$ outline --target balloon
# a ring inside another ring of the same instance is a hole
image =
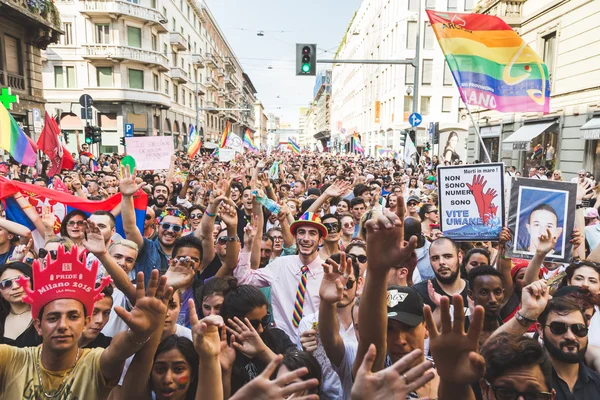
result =
[[[121,165],[128,167],[129,167],[130,173],[133,173],[134,169],[135,169],[136,165],[135,159],[130,155],[126,155],[121,161]]]

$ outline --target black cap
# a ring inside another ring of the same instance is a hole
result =
[[[396,320],[410,326],[416,326],[424,321],[424,315],[423,310],[424,304],[422,299],[418,292],[409,287],[399,286],[392,286],[387,289],[387,313],[388,319]]]
[[[307,193],[309,196],[312,195],[320,196],[321,195],[321,191],[317,188],[311,188],[309,189],[308,189]]]
[[[406,201],[407,204],[412,201],[415,201],[417,204],[420,203],[420,198],[418,196],[412,195],[411,196],[410,195]]]

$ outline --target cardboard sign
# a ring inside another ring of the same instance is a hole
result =
[[[492,163],[442,167],[438,167],[439,191],[439,213],[441,228],[444,236],[458,241],[485,241],[498,240],[504,221],[504,195],[503,179],[504,163]]]
[[[531,259],[535,253],[539,240],[540,235],[550,230],[551,234],[557,238],[557,242],[553,250],[548,253],[544,260],[554,262],[570,262],[572,255],[572,246],[569,242],[574,227],[577,187],[577,183],[526,178],[513,178],[512,183],[509,210],[508,225],[513,237],[512,242],[508,244],[510,257]]]
[[[219,161],[222,162],[228,162],[234,160],[235,156],[236,153],[234,149],[230,149],[222,148],[219,151]]]
[[[173,137],[169,136],[145,136],[143,137],[135,137],[125,138],[127,150],[127,154],[132,156],[136,162],[137,170],[153,170],[168,169],[170,165],[171,157],[174,153]]]

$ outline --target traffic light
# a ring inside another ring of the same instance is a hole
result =
[[[85,132],[85,143],[88,144],[88,145],[93,143],[92,134],[92,128],[90,125],[86,125],[84,130]]]
[[[102,132],[101,128],[97,126],[93,126],[92,128],[91,126],[92,134],[92,143],[99,143],[101,142],[101,138]]]
[[[296,75],[299,76],[305,75],[306,76],[316,76],[316,44],[296,44]]]
[[[125,146],[125,137],[120,137],[120,144],[123,146]]]

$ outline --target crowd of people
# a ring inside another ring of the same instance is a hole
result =
[[[600,398],[600,264],[599,189],[594,177],[582,170],[578,175],[578,210],[584,213],[585,224],[566,236],[575,249],[572,261],[565,264],[544,261],[558,240],[550,231],[540,232],[532,260],[508,258],[506,247],[513,233],[505,226],[497,242],[457,242],[445,237],[440,225],[436,160],[405,168],[396,160],[305,152],[247,153],[225,163],[205,153],[191,160],[183,152],[173,155],[169,171],[139,171],[120,164],[120,155],[95,156],[82,147],[74,170],[50,177],[14,163],[2,169],[4,191],[11,182],[34,185],[3,198],[0,230],[0,392],[5,399],[330,399],[551,400]],[[83,201],[102,201],[120,195],[116,208],[85,211],[74,208],[59,217],[52,201],[36,202],[35,186],[77,196]],[[529,171],[529,178],[562,180],[562,173],[541,167]],[[15,220],[14,206],[32,222],[29,227]],[[506,167],[506,177],[518,176],[516,169]],[[140,211],[137,204],[147,198],[148,206]]]

